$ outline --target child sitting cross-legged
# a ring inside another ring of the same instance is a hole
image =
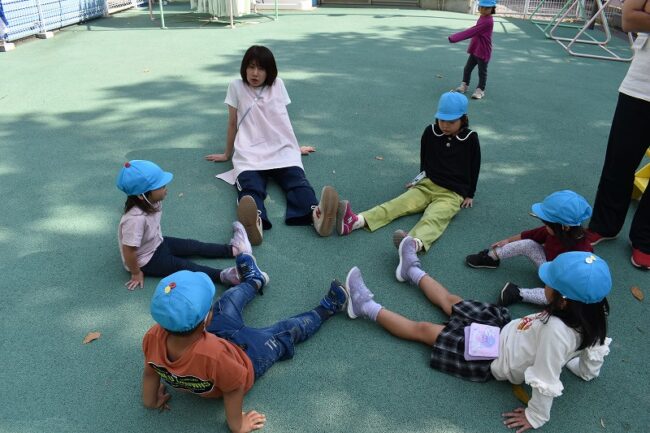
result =
[[[383,307],[373,299],[373,293],[366,287],[359,269],[354,266],[347,276],[345,286],[349,293],[347,312],[350,318],[363,317],[373,321],[398,338],[422,343],[432,348],[430,367],[472,381],[507,380],[514,384],[526,383],[532,387],[532,397],[526,408],[521,407],[502,414],[504,426],[520,433],[532,428],[539,428],[549,420],[553,399],[562,395],[563,387],[560,377],[563,367],[585,380],[590,380],[598,376],[611,341],[607,336],[607,317],[609,309],[606,297],[611,289],[611,274],[604,260],[588,252],[567,252],[540,266],[539,275],[546,285],[545,290],[549,303],[543,312],[512,320],[506,307],[475,301],[465,300],[449,291],[421,269],[412,237],[406,237],[400,245],[400,263],[396,271],[400,278],[418,287],[431,303],[441,308],[450,318],[444,325],[427,322],[416,322]],[[493,326],[498,336],[493,345],[499,351],[489,359],[468,359],[465,352],[465,328],[475,323]]]
[[[263,428],[267,417],[255,411],[242,412],[244,396],[254,384],[276,361],[293,358],[295,345],[313,336],[325,321],[345,307],[348,297],[341,284],[335,279],[325,296],[314,309],[261,329],[247,327],[243,320],[243,309],[268,283],[268,276],[259,269],[253,256],[246,254],[236,256],[237,269],[243,282],[227,290],[213,306],[215,287],[207,275],[201,272],[179,271],[163,279],[154,293],[151,304],[151,314],[157,323],[144,335],[143,348],[145,362],[143,378],[143,402],[146,407],[166,409],[170,398],[164,384],[207,398],[223,398],[227,422],[231,432],[242,433]]]

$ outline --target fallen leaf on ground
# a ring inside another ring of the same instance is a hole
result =
[[[604,427],[605,429],[605,426],[603,418],[600,418],[600,423],[603,429]]]
[[[522,386],[520,385],[512,384],[512,389],[514,396],[524,404],[528,404],[530,398],[529,396]]]
[[[635,286],[634,285],[631,289],[631,291],[633,295],[637,300],[642,301],[644,300],[644,294],[639,287]]]
[[[384,160],[384,157],[382,156],[375,156],[375,159],[378,160]]]
[[[96,332],[89,332],[85,337],[83,341],[83,344],[87,344],[95,340],[100,338],[101,334],[102,333]]]
[[[437,73],[436,78],[443,78],[443,75],[438,74]]]
[[[178,197],[183,197],[184,194],[182,192],[178,194]]]

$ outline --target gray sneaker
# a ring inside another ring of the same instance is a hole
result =
[[[397,229],[393,234],[392,240],[395,247],[395,248],[399,249],[399,246],[404,238],[408,236],[407,232],[401,229]]]
[[[364,306],[373,299],[374,295],[366,286],[364,282],[360,271],[358,267],[353,267],[347,275],[344,288],[346,289],[348,295],[347,310],[348,317],[352,319],[359,317],[367,318]]]
[[[471,96],[472,99],[482,99],[485,95],[485,91],[477,87]]]
[[[455,92],[462,93],[464,94],[467,90],[468,89],[468,85],[464,82],[460,82],[462,83],[455,89]]]
[[[408,274],[409,269],[414,266],[419,268],[421,267],[420,262],[417,256],[417,246],[413,237],[406,236],[401,242],[399,246],[399,263],[395,272],[396,279],[401,282],[411,281]]]

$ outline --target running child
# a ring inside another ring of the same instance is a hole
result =
[[[400,246],[400,264],[396,272],[404,279],[417,286],[427,298],[450,317],[445,325],[426,322],[416,322],[383,307],[373,300],[373,293],[365,286],[360,270],[355,267],[348,274],[345,285],[350,294],[347,311],[350,318],[363,317],[373,321],[398,338],[422,343],[432,348],[430,367],[470,381],[507,380],[514,384],[526,383],[532,387],[532,397],[526,408],[520,407],[502,414],[504,426],[520,433],[533,428],[539,428],[549,420],[553,399],[562,395],[563,387],[560,376],[564,366],[583,380],[590,380],[598,376],[611,342],[607,336],[607,317],[609,309],[606,297],[611,289],[611,274],[604,260],[588,252],[567,252],[540,266],[539,275],[546,285],[545,290],[549,303],[543,312],[512,320],[507,308],[487,303],[465,300],[449,291],[421,269],[415,250],[413,238],[406,237]],[[498,354],[495,359],[467,360],[465,354],[465,328],[474,323],[499,327]]]
[[[226,419],[231,432],[244,433],[264,427],[266,416],[254,410],[243,411],[244,396],[275,362],[294,357],[295,345],[313,336],[327,320],[345,307],[348,297],[341,284],[334,280],[325,296],[314,309],[279,322],[267,328],[257,329],[246,326],[243,320],[243,309],[268,282],[268,276],[257,267],[254,257],[247,254],[239,254],[235,260],[243,283],[228,289],[212,307],[215,286],[203,272],[180,271],[164,278],[157,287],[151,302],[151,313],[156,323],[143,338],[144,366],[142,399],[147,408],[167,409],[170,397],[161,381],[173,387],[206,398],[223,398]]]
[[[474,99],[482,99],[485,95],[485,91],[487,79],[487,71],[492,51],[493,15],[496,11],[496,0],[479,0],[479,10],[480,16],[475,26],[469,28],[461,32],[452,35],[448,37],[449,42],[456,43],[471,38],[471,41],[467,50],[469,56],[463,71],[463,79],[456,91],[462,93],[466,92],[470,83],[472,71],[478,65],[479,84],[471,97]]]
[[[315,151],[313,147],[299,146],[288,115],[287,106],[291,101],[281,78],[277,77],[278,71],[272,51],[263,46],[250,46],[242,59],[239,78],[230,83],[225,101],[228,107],[228,124],[225,153],[221,154],[210,154],[204,158],[215,163],[233,159],[233,169],[216,177],[236,186],[238,197],[238,218],[244,226],[253,245],[261,244],[264,231],[272,228],[264,203],[267,193],[267,183],[271,178],[285,191],[287,204],[285,219],[287,225],[312,225],[320,236],[329,236],[333,230],[338,202],[338,194],[332,186],[326,186],[322,189],[320,203],[306,177],[300,156]]]
[[[243,226],[238,222],[232,223],[233,237],[229,244],[206,243],[195,240],[163,236],[161,229],[162,203],[167,194],[167,186],[173,177],[172,173],[166,172],[153,162],[144,160],[133,160],[124,164],[117,178],[116,186],[127,195],[123,213],[118,228],[118,240],[124,268],[131,274],[131,279],[124,284],[130,290],[144,286],[144,276],[163,277],[180,270],[188,270],[205,272],[213,282],[228,285],[239,285],[239,278],[235,267],[230,267],[222,270],[197,264],[187,259],[190,255],[211,258],[233,258],[241,253],[251,253],[251,246]]]
[[[466,265],[475,268],[498,268],[501,260],[519,256],[526,256],[537,267],[546,262],[554,260],[559,254],[571,251],[579,251],[592,252],[593,248],[587,238],[586,233],[581,224],[592,216],[592,208],[582,196],[570,190],[562,190],[549,195],[540,203],[533,204],[531,214],[542,221],[543,226],[530,230],[525,231],[494,243],[489,248],[466,257]],[[542,305],[547,305],[547,299],[543,288],[520,288],[509,281],[500,292],[498,304],[505,306],[522,301]]]
[[[422,212],[421,220],[407,233],[417,242],[417,251],[428,251],[433,242],[440,237],[454,216],[463,208],[472,208],[479,174],[481,159],[480,143],[477,133],[469,128],[469,122],[467,114],[468,100],[464,95],[454,92],[447,92],[440,97],[434,123],[426,127],[421,137],[420,156],[420,174],[411,182],[406,185],[408,190],[395,198],[358,214],[354,213],[349,202],[345,199],[339,202],[336,223],[338,234],[344,235],[361,228],[374,231],[403,216]],[[407,234],[404,230],[397,230],[392,238],[396,247]]]

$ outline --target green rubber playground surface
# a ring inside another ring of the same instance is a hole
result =
[[[318,152],[303,159],[306,171],[315,190],[332,184],[359,212],[398,194],[419,169],[419,138],[432,119],[439,94],[459,85],[468,42],[449,45],[447,35],[473,25],[477,16],[421,10],[325,8],[303,13],[282,12],[277,23],[264,17],[247,17],[234,29],[187,14],[187,4],[177,2],[166,7],[166,31],[158,29],[141,9],[63,29],[52,40],[29,40],[0,56],[3,78],[0,87],[0,192],[4,206],[0,218],[1,273],[0,428],[2,432],[205,432],[227,430],[222,403],[172,391],[170,412],[147,411],[141,404],[142,336],[153,323],[147,307],[158,279],[147,278],[145,288],[130,293],[122,286],[129,276],[121,266],[116,234],[124,197],[113,185],[120,166],[128,159],[151,159],[175,175],[164,207],[163,232],[167,235],[227,243],[235,213],[236,191],[213,176],[232,167],[205,162],[203,156],[224,149],[227,111],[223,102],[228,82],[237,76],[243,51],[253,43],[270,46],[292,100],[289,110],[300,144],[315,146]],[[483,160],[474,209],[462,210],[441,238],[422,259],[423,267],[451,290],[467,298],[492,301],[507,280],[528,288],[539,284],[533,266],[524,259],[510,260],[495,271],[467,269],[464,256],[538,223],[528,215],[530,205],[555,190],[571,188],[593,202],[619,86],[628,64],[571,57],[530,22],[496,16],[493,52],[485,100],[469,102],[470,125],[481,137]],[[507,383],[472,384],[428,368],[429,348],[397,340],[372,323],[340,316],[329,321],[315,337],[297,348],[295,359],[275,365],[246,396],[245,410],[255,409],[267,415],[266,432],[481,433],[506,431],[499,414],[520,405]],[[245,311],[249,325],[261,326],[314,307],[334,277],[341,279],[357,264],[380,303],[415,320],[444,321],[444,317],[415,288],[394,281],[397,255],[390,238],[394,229],[412,227],[418,217],[403,218],[376,232],[319,238],[310,227],[288,227],[283,224],[284,198],[278,187],[272,184],[267,207],[274,226],[254,253],[261,268],[270,274],[272,284]],[[610,321],[611,351],[598,378],[588,384],[564,371],[564,395],[556,399],[546,432],[646,432],[650,423],[647,362],[650,319],[648,300],[638,301],[629,292],[636,285],[650,295],[650,275],[632,268],[627,235],[631,214],[618,240],[599,245],[596,252],[608,261],[614,275]],[[84,346],[81,340],[90,331],[100,332],[102,338]],[[536,310],[530,305],[512,307],[515,318]],[[202,260],[220,267],[232,265],[228,260]],[[625,52],[624,42],[617,40],[611,45]]]

